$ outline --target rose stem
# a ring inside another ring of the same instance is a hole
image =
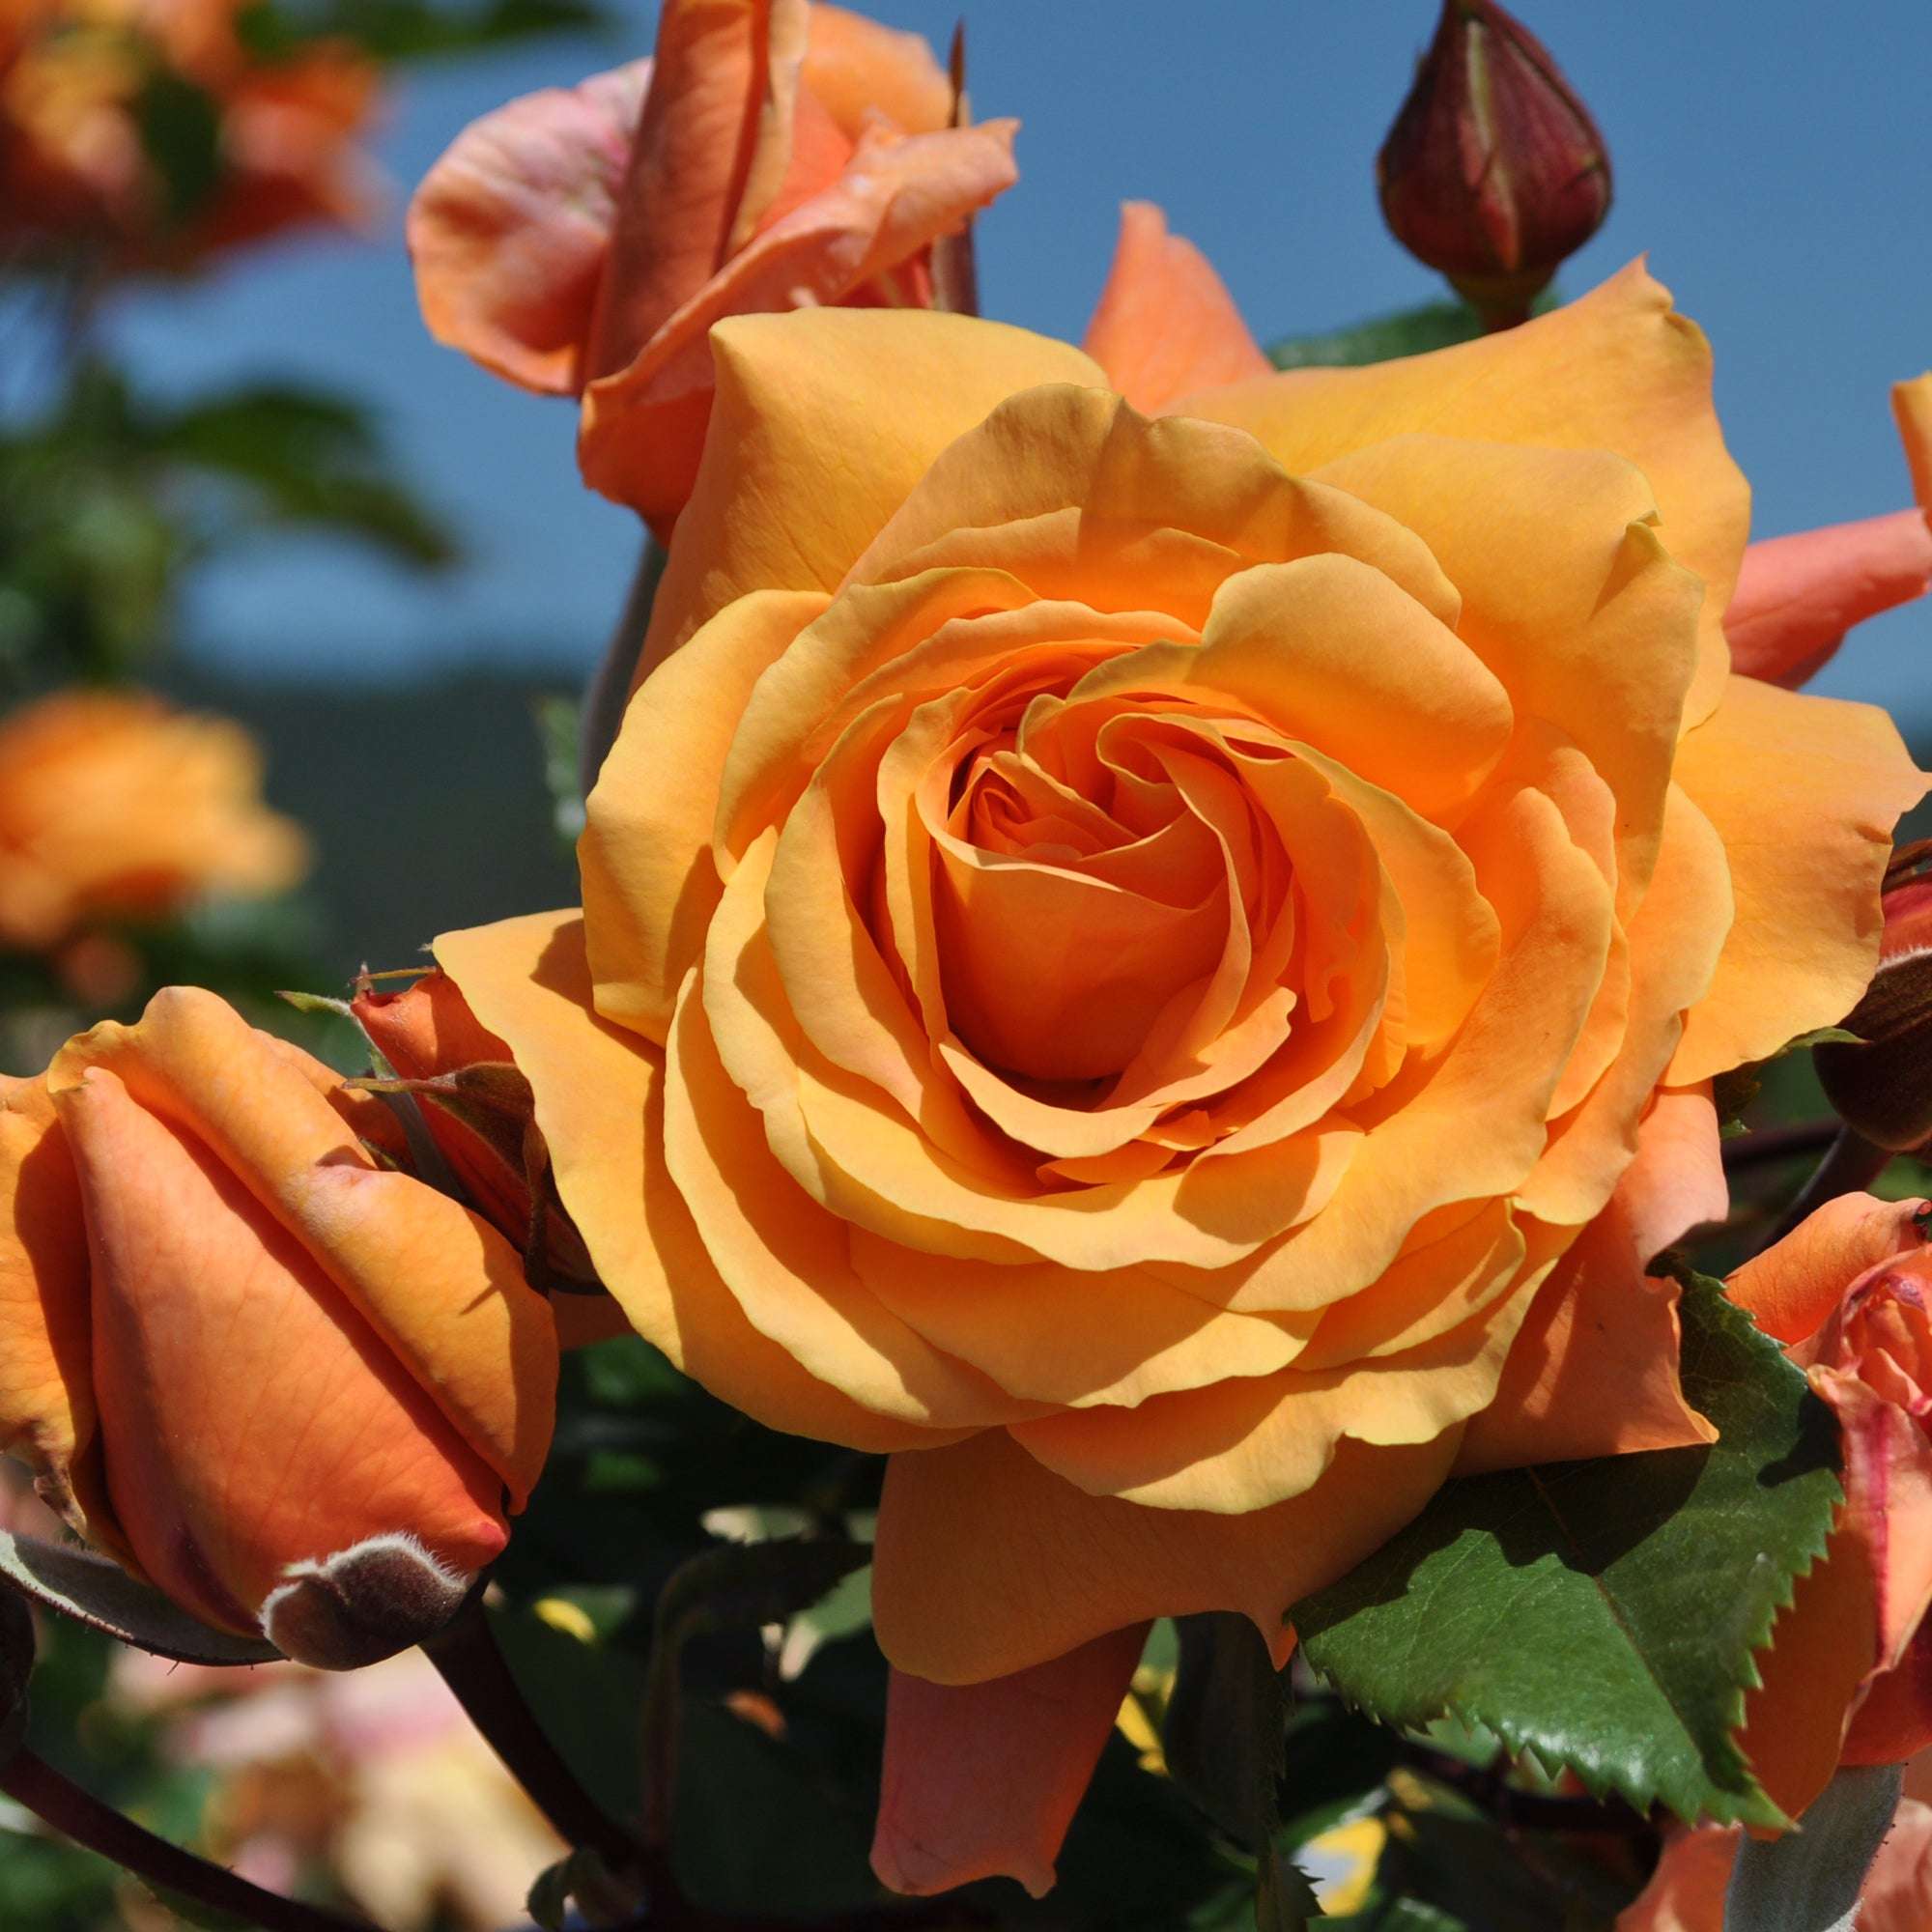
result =
[[[1756,1130],[1722,1143],[1722,1161],[1726,1172],[1824,1151],[1839,1131],[1842,1122],[1833,1118]]]
[[[365,1922],[270,1892],[228,1870],[158,1837],[80,1788],[24,1747],[0,1768],[0,1790],[58,1832],[156,1887],[274,1932],[367,1932]]]
[[[579,789],[587,796],[622,724],[659,582],[666,563],[666,552],[647,534],[623,606],[605,651],[584,694],[579,722]]]
[[[1895,1155],[1889,1151],[1876,1146],[1845,1125],[1834,1137],[1825,1156],[1764,1243],[1765,1247],[1783,1237],[1818,1208],[1840,1195],[1867,1188]]]
[[[473,1595],[452,1621],[421,1646],[480,1733],[560,1834],[573,1847],[596,1851],[615,1872],[639,1869],[641,1850],[633,1834],[609,1815],[582,1785],[536,1719],[497,1645],[479,1596]]]

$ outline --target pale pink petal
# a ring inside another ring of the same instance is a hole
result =
[[[1865,1193],[1852,1193],[1829,1201],[1775,1245],[1741,1265],[1725,1282],[1729,1298],[1751,1313],[1762,1331],[1784,1345],[1806,1342],[1837,1310],[1857,1278],[1889,1259],[1924,1245],[1916,1216],[1928,1206],[1923,1200],[1887,1202]]]
[[[548,89],[522,98],[470,125],[437,162],[412,200],[407,226],[420,306],[431,334],[514,383],[538,391],[569,395],[582,386],[584,348],[616,217],[617,196],[652,66],[642,59],[569,89]]]

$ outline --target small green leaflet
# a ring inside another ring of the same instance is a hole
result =
[[[1718,1445],[1502,1472],[1448,1484],[1422,1516],[1368,1562],[1291,1611],[1309,1664],[1374,1719],[1414,1728],[1446,1715],[1492,1728],[1514,1750],[1576,1772],[1594,1794],[1619,1793],[1641,1810],[1661,1802],[1683,1818],[1778,1826],[1787,1822],[1755,1780],[1735,1741],[1759,1649],[1801,1576],[1822,1550],[1841,1496],[1836,1428],[1801,1375],[1709,1279],[1693,1277],[1683,1297],[1683,1381],[1688,1398],[1721,1431]]]
[[[1267,346],[1267,357],[1280,369],[1325,366],[1360,366],[1450,347],[1482,336],[1485,327],[1475,310],[1458,299],[1422,304],[1321,334],[1284,338]],[[1538,315],[1556,305],[1554,294],[1547,290],[1534,306]]]

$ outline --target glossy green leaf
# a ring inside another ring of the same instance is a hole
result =
[[[1594,1794],[1620,1793],[1640,1810],[1661,1802],[1683,1817],[1780,1825],[1783,1816],[1756,1782],[1735,1741],[1758,1649],[1800,1576],[1822,1550],[1839,1499],[1836,1429],[1799,1373],[1711,1281],[1695,1279],[1684,1294],[1683,1378],[1688,1396],[1721,1431],[1716,1446],[1508,1471],[1454,1483],[1375,1557],[1292,1611],[1308,1662],[1350,1701],[1382,1721],[1414,1729],[1447,1714],[1495,1731],[1513,1749],[1576,1772]]]

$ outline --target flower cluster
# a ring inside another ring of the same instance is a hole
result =
[[[1038,1894],[1157,1617],[1236,1612],[1286,1663],[1296,1603],[1338,1582],[1460,1478],[1715,1442],[1680,1377],[1679,1289],[1647,1264],[1729,1208],[1713,1082],[1851,1012],[1880,965],[1892,825],[1927,785],[1885,712],[1797,691],[1851,626],[1932,576],[1932,376],[1897,392],[1920,508],[1747,550],[1748,494],[1714,412],[1708,345],[1641,264],[1522,326],[1371,367],[1274,370],[1206,258],[1135,203],[1083,348],[962,311],[969,219],[1013,182],[1013,123],[977,124],[923,43],[806,0],[666,0],[655,58],[515,102],[464,132],[419,189],[409,230],[428,327],[507,380],[579,399],[585,482],[636,509],[668,548],[619,729],[587,801],[580,905],[442,934],[420,982],[353,1000],[383,1077],[351,1084],[191,989],[74,1038],[0,1111],[0,1435],[73,1526],[206,1623],[322,1664],[357,1664],[432,1633],[497,1555],[548,1453],[558,1347],[632,1328],[709,1391],[769,1428],[887,1456],[871,1600],[891,1675],[874,1870],[903,1893],[1009,1873]],[[1731,1276],[1730,1294],[1807,1375],[1841,1425],[1847,1505],[1766,1653],[1742,1745],[1766,1798],[1796,1817],[1843,1763],[1892,1762],[1932,1740],[1932,1344],[1919,1209],[1851,1195]],[[1586,169],[1562,238],[1533,228],[1523,178],[1481,170],[1492,274],[1541,273],[1604,213],[1608,177]],[[1491,84],[1435,73],[1391,149],[1384,202],[1413,224],[1416,154]],[[1547,55],[1475,0],[1444,18],[1502,34],[1517,89]],[[46,864],[44,926],[73,918],[87,867]],[[1559,81],[1524,124],[1601,142]]]

